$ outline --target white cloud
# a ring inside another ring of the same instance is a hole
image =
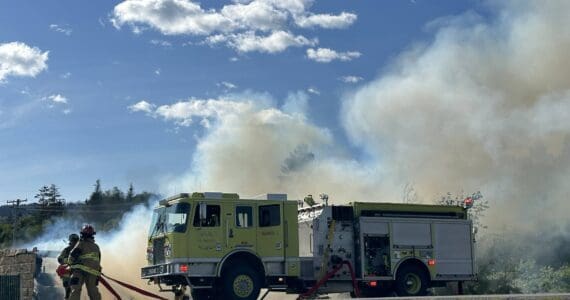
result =
[[[313,46],[317,43],[317,39],[310,40],[303,36],[299,35],[295,36],[289,32],[281,31],[275,31],[267,36],[258,36],[252,31],[248,32],[229,36],[228,44],[240,52],[256,52],[274,53],[281,52],[290,47]]]
[[[61,78],[66,79],[70,78],[72,74],[70,72],[66,72],[66,73],[60,75]]]
[[[238,28],[254,29],[255,30],[268,31],[282,28],[285,24],[288,18],[288,14],[286,11],[278,9],[278,8],[265,1],[253,1],[246,4],[236,3],[232,5],[226,5],[221,10],[221,15],[232,21],[233,24]]]
[[[232,57],[228,59],[230,60],[228,61],[235,62],[239,60],[239,58],[237,57]]]
[[[65,25],[51,24],[50,23],[49,28],[52,30],[66,35],[69,36],[72,34],[72,29]]]
[[[217,83],[217,86],[226,88],[227,89],[236,89],[237,87],[238,86],[230,82],[225,81],[221,81],[223,82]]]
[[[356,51],[342,52],[337,52],[334,50],[327,48],[323,48],[313,49],[311,48],[306,51],[308,58],[317,62],[324,63],[328,63],[334,60],[347,61],[360,57],[361,53]]]
[[[352,13],[343,12],[339,15],[321,14],[314,14],[306,16],[301,16],[294,18],[297,25],[303,28],[321,27],[328,29],[339,29],[346,28],[353,24],[357,20],[357,15]]]
[[[119,27],[125,24],[135,25],[136,24],[144,24],[152,27],[167,35],[185,34],[206,35],[216,31],[227,31],[235,26],[231,20],[220,14],[211,10],[206,11],[199,6],[201,5],[185,0],[130,0],[122,2],[115,7],[111,21],[115,27]]]
[[[224,43],[228,41],[228,36],[227,36],[223,34],[215,34],[217,35],[212,35],[207,37],[204,42],[209,45],[212,46],[216,45],[217,44]]]
[[[168,41],[164,40],[160,40],[154,39],[150,41],[151,44],[164,47],[171,47],[172,45],[172,43]]]
[[[346,83],[356,83],[362,80],[363,80],[363,78],[359,76],[349,75],[347,76],[343,76],[338,79]]]
[[[23,76],[34,77],[45,69],[47,69],[48,51],[44,52],[35,47],[31,47],[21,42],[12,42],[8,43],[0,44],[0,81],[2,81],[9,76]]]
[[[181,126],[188,126],[193,123],[194,118],[208,119],[210,118],[219,119],[227,117],[227,116],[239,113],[250,108],[252,104],[247,102],[239,102],[223,99],[213,99],[203,100],[193,99],[186,101],[180,101],[171,105],[164,105],[160,106],[155,110],[154,115],[161,117],[165,120],[172,121]]]
[[[66,115],[67,115],[71,113],[73,111],[70,109],[65,109],[61,112]]]
[[[142,100],[137,103],[132,105],[128,107],[129,110],[133,112],[141,112],[152,113],[152,112],[156,106],[157,105],[155,105],[144,100]]]
[[[309,87],[307,90],[307,92],[318,95],[320,95],[320,91],[317,89],[313,87]]]
[[[286,1],[270,0],[237,1],[224,5],[218,9],[205,9],[198,3],[188,0],[128,0],[116,5],[111,16],[111,21],[117,29],[127,24],[135,33],[140,34],[144,28],[152,28],[166,35],[184,35],[205,36],[204,44],[213,45],[222,43],[241,52],[247,52],[254,51],[272,53],[280,52],[291,46],[315,46],[317,39],[310,39],[300,35],[291,33],[291,25],[294,24],[302,28],[320,27],[328,29],[345,28],[353,24],[357,17],[354,13],[342,12],[338,15],[326,14],[314,14],[307,10],[313,2],[309,0],[290,0]],[[274,42],[277,46],[270,46]]]
[[[161,73],[161,69],[159,68],[155,70],[154,73],[155,75],[159,76]]]
[[[50,100],[55,103],[60,104],[64,104],[68,103],[68,99],[60,94],[56,94],[46,97]]]

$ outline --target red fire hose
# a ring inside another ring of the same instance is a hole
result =
[[[103,286],[107,288],[107,289],[117,300],[121,300],[121,298],[120,296],[112,287],[105,279],[102,275],[100,278],[99,276],[99,281]]]
[[[313,287],[303,294],[302,294],[296,299],[305,299],[309,297],[320,287],[327,281],[335,274],[346,264],[349,269],[351,276],[354,292],[356,297],[360,297],[360,291],[358,285],[356,281],[356,277],[352,266],[350,262],[345,260],[341,263],[337,265],[334,269],[323,276]]]
[[[108,289],[110,293],[114,295],[117,299],[117,300],[121,300],[121,298],[118,294],[105,279],[105,278],[118,284],[126,288],[131,290],[148,297],[155,299],[164,300],[168,300],[168,299],[155,294],[149,292],[132,285],[112,278],[104,274],[101,274],[100,279],[100,283]]]

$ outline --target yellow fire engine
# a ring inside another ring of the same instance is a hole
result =
[[[467,206],[460,206],[355,202],[344,205],[328,205],[326,196],[323,203],[301,208],[301,201],[290,201],[285,194],[268,194],[266,199],[240,199],[236,193],[201,193],[181,194],[162,200],[154,211],[149,232],[147,254],[148,266],[141,268],[142,277],[159,285],[162,291],[174,292],[178,299],[183,299],[189,290],[194,299],[258,299],[261,289],[300,294],[302,298],[317,293],[349,292],[354,296],[378,296],[394,292],[402,296],[416,296],[425,295],[429,287],[444,285],[448,282],[462,282],[476,279],[474,260],[472,222],[468,219]]]

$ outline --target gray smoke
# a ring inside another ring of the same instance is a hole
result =
[[[566,1],[514,1],[496,5],[497,15],[489,21],[472,13],[436,21],[431,26],[435,31],[434,40],[428,44],[405,51],[383,75],[344,98],[343,124],[354,142],[364,148],[374,157],[384,157],[379,163],[394,185],[404,181],[414,182],[418,194],[428,199],[448,191],[482,191],[496,208],[488,213],[496,227],[511,225],[530,228],[565,220],[570,204],[566,199],[569,193],[570,157],[569,137],[570,129],[570,55],[570,20],[567,13],[570,9],[570,3]]]

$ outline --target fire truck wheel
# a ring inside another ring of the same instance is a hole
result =
[[[261,287],[261,280],[259,274],[254,269],[247,265],[240,264],[226,271],[222,278],[222,288],[223,286],[224,299],[256,300],[259,295]]]
[[[401,267],[397,275],[395,285],[395,289],[398,296],[424,296],[427,294],[428,282],[428,276],[425,271],[418,266],[413,264],[409,264]]]

